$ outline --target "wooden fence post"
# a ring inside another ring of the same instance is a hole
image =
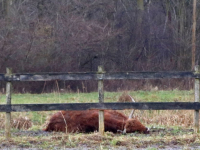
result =
[[[103,67],[102,66],[98,66],[98,73],[100,74],[98,84],[98,90],[99,96],[98,94],[99,99],[99,103],[103,103],[104,102],[104,98],[103,83],[103,73],[102,75],[103,71]],[[99,131],[101,135],[104,135],[104,110],[99,110]]]
[[[199,131],[199,110],[194,110],[194,129],[195,133],[198,133]],[[195,86],[194,84],[195,88],[195,102],[199,102],[199,97],[200,91],[198,90],[200,90],[199,86],[200,82],[200,79],[199,78],[195,78]],[[195,66],[195,73],[199,73],[200,69],[199,71],[199,66]]]
[[[5,128],[5,133],[6,139],[10,139],[11,137],[11,112],[6,112]],[[11,105],[11,81],[7,81],[6,84],[6,103],[7,105]],[[7,77],[11,77],[12,73],[12,70],[10,68],[6,68],[6,75]]]

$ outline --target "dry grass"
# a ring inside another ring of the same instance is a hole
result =
[[[20,117],[18,118],[14,118],[11,123],[13,128],[20,129],[18,130],[24,129],[22,130],[27,130],[32,127],[32,122],[29,118],[25,117]]]
[[[174,110],[169,110],[161,111],[163,110],[155,111],[141,111],[139,110],[134,113],[137,115],[134,115],[142,121],[142,122],[148,126],[149,125],[166,126],[178,126],[182,127],[193,128],[193,111],[189,111],[179,110],[178,111]]]
[[[14,129],[23,130],[27,130],[32,127],[32,122],[28,117],[24,117],[20,116],[19,117],[15,117],[11,119],[11,127]],[[2,113],[0,116],[0,129],[4,129],[5,127],[5,117]]]
[[[151,125],[162,126],[178,126],[182,127],[193,128],[193,116],[194,111],[190,110],[136,110],[134,113],[134,117],[137,117],[141,122],[147,126],[151,127]],[[124,91],[121,96],[120,95],[118,101],[121,102],[132,102],[132,101],[127,91]],[[131,111],[129,110],[124,110],[123,113],[124,113],[128,116]],[[134,98],[133,95],[132,97]]]

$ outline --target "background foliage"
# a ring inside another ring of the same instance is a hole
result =
[[[20,72],[69,72],[96,71],[98,65],[103,65],[106,71],[164,71],[168,70],[173,71],[183,71],[191,69],[191,46],[192,12],[192,0],[186,0],[182,1],[176,0],[138,0],[136,1],[128,0],[57,0],[1,0],[0,3],[0,64],[0,72],[4,73],[6,67],[11,67],[15,73]],[[57,83],[38,83],[18,84],[16,91],[23,92],[41,92],[44,90],[51,90]],[[59,88],[71,88],[73,91],[79,89],[84,90],[83,83],[87,86],[87,91],[95,90],[96,84],[85,82],[58,82]],[[132,83],[124,81],[119,83],[123,85],[123,88],[129,86],[133,88],[142,88],[150,82],[144,81],[139,81]],[[199,57],[199,40],[200,20],[198,16],[200,10],[197,9],[197,43],[196,62],[198,65]],[[170,84],[175,87],[185,87],[185,89],[191,88],[191,85],[185,85],[185,80],[175,82],[170,80]],[[121,87],[118,83],[108,82],[107,87],[108,90],[116,90],[116,86]],[[152,81],[152,84],[159,85],[164,88],[169,81],[156,81]],[[200,2],[197,2],[197,8],[199,7]],[[1,83],[1,88],[6,87]]]

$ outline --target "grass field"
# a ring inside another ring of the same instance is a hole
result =
[[[178,144],[184,147],[193,145],[198,146],[200,145],[199,134],[194,134],[192,129],[193,127],[193,111],[177,110],[136,110],[135,115],[143,124],[153,130],[155,131],[148,135],[143,135],[136,133],[124,135],[115,135],[112,133],[106,133],[104,137],[97,133],[85,134],[74,134],[52,133],[47,135],[38,131],[44,128],[47,120],[56,111],[36,112],[23,112],[12,113],[12,118],[15,119],[27,117],[33,126],[27,130],[22,129],[22,131],[14,128],[12,130],[13,137],[11,141],[7,142],[2,135],[0,141],[0,143],[4,143],[4,146],[7,145],[20,147],[20,144],[28,148],[38,146],[39,141],[39,147],[43,149],[54,149],[59,147],[66,148],[78,148],[80,144],[86,148],[96,149],[108,149],[124,147],[131,149],[133,145],[137,148],[147,148],[151,149],[150,145],[154,144],[153,148],[158,149],[162,147],[165,148],[169,145],[173,146]],[[54,92],[56,93],[30,94],[12,94],[12,104],[25,104],[48,103],[77,103],[98,102],[98,92],[90,93],[60,93]],[[127,91],[137,102],[190,102],[194,101],[194,91],[186,91],[172,90],[170,91]],[[124,92],[105,92],[105,102],[117,102],[119,98]],[[3,136],[4,131],[4,113],[0,113],[0,131]],[[4,94],[0,94],[0,104],[5,104],[6,98]],[[121,110],[128,116],[131,110]],[[36,135],[35,135],[34,130],[35,131],[40,134]],[[157,146],[160,142],[161,147]],[[143,143],[140,142],[142,139]],[[35,136],[32,136],[33,133]]]

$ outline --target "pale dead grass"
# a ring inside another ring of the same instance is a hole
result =
[[[135,110],[134,115],[134,117],[139,119],[142,123],[148,127],[150,127],[154,125],[159,126],[178,126],[182,127],[193,128],[193,124],[194,120],[193,115],[194,117],[194,111],[190,110]],[[126,90],[125,92],[121,93],[123,94],[119,97],[118,101],[121,102],[132,102],[132,101]],[[122,112],[126,114],[128,117],[131,112],[130,110],[123,110]]]
[[[22,116],[12,119],[11,123],[12,127],[20,130],[23,129],[23,130],[27,130],[32,127],[32,121],[27,117],[23,117]]]
[[[27,130],[32,127],[32,123],[31,118],[30,120],[27,116],[23,117],[25,116],[15,116],[11,118],[11,127],[15,129],[23,130]],[[0,129],[4,129],[5,127],[5,114],[1,113],[3,114],[0,114]]]
[[[146,110],[144,111],[139,110],[135,111],[135,117],[136,117],[144,124],[148,126],[149,125],[166,126],[177,126],[189,128],[192,128],[193,126],[194,119],[193,118],[194,111],[184,110],[163,110],[155,111],[157,110],[152,111]]]

